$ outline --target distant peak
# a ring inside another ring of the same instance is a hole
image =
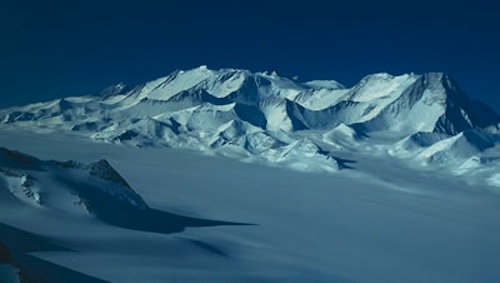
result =
[[[449,76],[444,72],[427,72],[429,73],[425,73],[429,76],[437,78],[448,78]]]
[[[99,94],[102,97],[108,97],[120,94],[124,92],[127,87],[126,83],[120,82],[119,83],[109,86],[100,91]]]
[[[304,82],[303,84],[313,88],[317,88],[319,89],[323,88],[326,89],[345,89],[346,87],[342,84],[336,81],[332,80],[314,80],[312,81]]]
[[[263,76],[272,77],[279,77],[279,73],[278,75],[277,71],[264,71],[259,73],[257,73]]]
[[[199,66],[194,68],[188,69],[177,69],[168,75],[167,77],[174,76],[191,72],[202,72],[211,71],[208,67],[207,65],[201,65]]]
[[[428,72],[430,73],[426,73],[422,76],[430,83],[433,84],[433,83],[442,85],[446,87],[456,91],[459,89],[458,84],[457,82],[446,73],[444,72]]]
[[[444,81],[442,82],[448,81],[450,80],[449,76],[446,73],[442,72],[430,72],[423,74],[424,77],[431,80],[440,81]]]
[[[376,73],[368,75],[363,78],[367,79],[378,78],[389,79],[394,77],[395,76],[387,72],[378,72],[380,73]]]
[[[455,84],[454,80],[445,72],[430,72],[419,74],[413,72],[396,75],[391,74],[387,72],[381,72],[377,73],[371,74],[362,78],[361,82],[365,82],[375,80],[390,80],[394,79],[407,77],[408,78],[422,78],[430,82],[438,82],[444,84],[451,85]]]

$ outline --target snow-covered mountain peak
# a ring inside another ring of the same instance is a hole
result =
[[[208,66],[206,65],[200,65],[200,66],[195,69],[197,69],[203,71],[204,71],[208,70]]]
[[[338,148],[359,142],[359,137],[368,137],[373,133],[382,133],[402,140],[418,133],[440,133],[433,141],[451,137],[471,129],[496,133],[500,120],[499,115],[485,105],[469,99],[449,76],[443,73],[437,73],[392,75],[387,73],[379,73],[367,76],[351,88],[346,88],[341,84],[332,80],[302,82],[272,73],[233,69],[210,70],[206,65],[188,70],[172,72],[168,75],[129,89],[122,83],[106,89],[101,96],[74,97],[8,109],[0,111],[0,119],[2,126],[22,127],[35,131],[52,129],[77,132],[96,140],[136,146],[161,146],[191,148],[239,156],[258,155],[271,162],[277,162],[279,154],[291,149],[296,142],[304,139],[300,131],[312,131],[327,139],[317,144],[326,143]],[[322,150],[289,155],[296,156],[302,154],[307,158],[326,160],[325,166],[339,169],[338,164],[330,161]],[[460,139],[467,143],[475,143],[476,139]]]
[[[113,85],[112,85],[101,90],[98,95],[104,98],[106,98],[117,95],[122,94],[126,91],[127,87],[127,86],[125,83],[121,82],[120,83]]]
[[[311,80],[313,81],[309,81],[302,83],[305,85],[315,89],[329,89],[333,90],[342,89],[346,89],[346,87],[342,84],[336,81],[332,80]]]
[[[263,77],[272,78],[280,78],[279,73],[278,75],[277,71],[265,71],[261,72],[258,72],[255,74]]]
[[[376,80],[389,80],[395,77],[395,76],[387,72],[380,72],[376,73],[367,75],[361,79],[361,82],[365,81]]]
[[[85,210],[92,210],[93,205],[101,205],[102,198],[108,198],[110,202],[115,202],[141,209],[148,209],[147,205],[139,195],[135,193],[119,173],[105,160],[88,164],[72,161],[61,162],[57,161],[43,161],[31,156],[4,148],[0,148],[0,181],[5,181],[10,192],[18,199],[40,206],[53,206],[68,212],[74,212],[75,206],[85,205]]]
[[[357,85],[352,88],[348,94],[353,101],[363,102],[372,100],[389,99],[393,100],[401,95],[404,91],[417,80],[419,76],[415,75],[409,75],[407,74],[398,76],[394,76],[387,73],[378,73],[364,77]]]

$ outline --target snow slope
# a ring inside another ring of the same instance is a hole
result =
[[[32,206],[47,207],[66,213],[76,213],[89,212],[99,207],[97,200],[110,198],[109,205],[115,200],[125,205],[142,209],[148,208],[144,201],[138,196],[112,167],[104,160],[89,164],[82,164],[72,161],[64,162],[48,161],[42,161],[30,156],[4,148],[0,148],[0,173],[1,181],[15,198]],[[73,190],[67,191],[65,186],[55,184],[73,182],[79,186],[73,186]]]
[[[334,127],[341,123],[349,125],[355,124],[369,132],[384,130],[406,133],[437,131],[453,135],[470,128],[485,128],[492,125],[498,125],[499,116],[487,107],[466,97],[449,77],[441,73],[432,73],[421,75],[414,74],[395,76],[384,73],[367,76],[349,90],[334,81],[313,81],[304,83],[281,77],[274,73],[251,73],[250,71],[233,69],[210,70],[205,66],[186,71],[177,71],[167,76],[130,89],[121,84],[105,89],[100,95],[77,98],[70,98],[9,109],[1,111],[3,124],[15,124],[28,127],[33,124],[46,127],[58,127],[69,129],[105,131],[129,120],[139,120],[153,117],[162,114],[188,110],[206,105],[217,106],[224,106],[221,111],[226,111],[233,105],[235,119],[248,122],[262,129],[281,129],[289,132],[300,128],[315,129],[322,129]],[[96,123],[96,129],[81,128],[86,123]],[[295,125],[291,128],[286,125],[287,121]],[[284,122],[283,128],[276,125]],[[258,121],[251,118],[261,116]],[[211,124],[225,123],[215,121]],[[120,125],[122,129],[128,125]]]
[[[169,233],[181,231],[188,226],[205,226],[231,224],[222,222],[203,220],[174,215],[151,209],[145,202],[107,161],[103,159],[97,162],[86,164],[73,161],[42,161],[31,156],[4,148],[0,148],[0,181],[11,196],[27,205],[41,209],[48,209],[67,214],[73,214],[83,217],[93,215],[110,224],[133,229],[162,233]],[[162,228],[154,227],[154,222],[166,221]],[[124,215],[129,219],[123,219]]]
[[[255,160],[287,166],[297,170],[330,172],[340,170],[338,152],[366,150],[378,154],[389,152],[391,156],[426,165],[447,166],[455,173],[465,173],[475,163],[474,169],[490,171],[497,162],[490,158],[483,162],[483,152],[499,147],[499,115],[479,102],[469,99],[452,79],[443,73],[407,74],[398,76],[382,73],[367,76],[349,89],[335,81],[316,81],[304,82],[279,76],[276,72],[251,72],[247,70],[232,69],[210,70],[205,65],[191,70],[176,71],[169,75],[131,88],[121,84],[107,88],[95,95],[69,98],[0,110],[0,124],[2,128],[23,129],[35,132],[71,131],[98,141],[142,147],[186,148],[248,161]],[[302,150],[306,143],[308,150]],[[461,170],[454,170],[457,165]]]
[[[43,250],[32,254],[34,258],[106,281],[119,282],[405,282],[494,282],[499,278],[500,230],[496,224],[500,215],[498,189],[483,183],[468,183],[479,180],[468,174],[452,177],[442,170],[427,172],[414,169],[404,160],[386,158],[367,151],[344,152],[344,162],[354,169],[330,173],[303,173],[222,158],[179,149],[118,147],[112,144],[96,143],[76,133],[38,133],[35,139],[30,131],[0,129],[0,144],[17,151],[3,150],[2,167],[35,176],[34,186],[52,192],[79,191],[79,186],[73,182],[60,182],[54,178],[56,172],[76,171],[76,181],[85,184],[97,182],[104,185],[96,190],[111,186],[129,192],[129,188],[119,180],[124,180],[150,208],[198,219],[208,218],[255,225],[227,225],[185,229],[172,233],[156,233],[114,223],[71,204],[73,213],[59,213],[63,202],[47,201],[45,206],[25,202],[12,195],[5,183],[0,183],[0,222],[49,240],[68,249],[56,251]],[[121,178],[98,169],[98,177],[90,174],[88,165],[104,157]],[[60,166],[61,162],[41,161],[46,159],[81,160],[70,164],[84,164],[68,169]],[[342,126],[330,135],[347,136],[355,133]],[[171,223],[175,219],[169,218],[150,226],[158,228]],[[302,154],[308,154],[310,146],[306,143],[299,147]],[[45,180],[53,180],[55,186],[45,186]],[[41,158],[36,158],[15,151],[29,152]],[[123,219],[131,220],[129,215],[119,211]],[[323,133],[308,132],[310,138]],[[369,143],[374,147],[375,134]],[[490,158],[497,153],[486,151]],[[363,146],[364,138],[356,142]]]
[[[257,72],[234,69],[212,70],[202,67],[179,72],[130,88],[120,83],[93,95],[74,97],[0,110],[0,242],[12,252],[15,260],[0,267],[0,275],[12,280],[18,269],[29,272],[28,277],[51,282],[448,282],[497,282],[499,277],[500,233],[497,223],[500,216],[500,117],[487,106],[469,99],[447,75],[440,73],[393,75],[382,73],[367,76],[349,89],[335,81],[300,81],[279,76],[276,72]]]

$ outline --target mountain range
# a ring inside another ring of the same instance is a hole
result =
[[[133,87],[120,83],[94,93],[0,110],[0,282],[15,282],[389,282],[493,282],[499,278],[500,232],[497,223],[500,216],[500,116],[489,107],[468,97],[448,75],[441,73],[391,75],[386,73],[369,75],[350,88],[332,80],[302,81],[281,76],[274,72],[254,72],[236,69],[211,70],[202,66],[191,70],[176,71],[167,76]]]
[[[456,174],[478,169],[494,172],[491,168],[497,168],[500,137],[500,116],[486,105],[471,99],[461,91],[457,83],[444,73],[408,74],[396,76],[385,73],[369,75],[350,88],[332,80],[301,81],[280,76],[275,72],[258,72],[236,69],[209,70],[205,65],[191,70],[176,71],[164,77],[130,88],[122,83],[107,88],[98,93],[0,110],[0,125],[5,128],[25,129],[33,132],[48,131],[72,132],[99,141],[143,147],[185,148],[247,160],[256,160],[271,164],[282,164],[299,170],[312,171],[337,171],[346,167],[344,157],[355,160],[359,153],[381,154],[419,164],[445,166]],[[495,183],[498,177],[490,174],[490,182]]]

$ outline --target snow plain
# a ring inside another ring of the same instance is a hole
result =
[[[453,176],[437,168],[415,170],[399,159],[351,151],[345,158],[351,160],[347,169],[332,173],[323,172],[307,173],[255,162],[239,162],[233,159],[180,149],[136,148],[93,141],[80,135],[68,133],[40,133],[11,129],[0,129],[0,146],[30,154],[44,160],[74,160],[89,163],[105,158],[152,208],[191,217],[249,224],[244,226],[223,226],[188,228],[180,233],[165,234],[126,229],[104,223],[91,215],[81,216],[19,203],[6,197],[1,198],[0,223],[46,238],[65,249],[28,252],[36,258],[92,277],[80,277],[81,282],[176,282],[497,282],[500,278],[500,224],[500,201],[497,188],[484,183],[475,184],[465,176]],[[52,282],[64,282],[64,278],[55,276]]]

